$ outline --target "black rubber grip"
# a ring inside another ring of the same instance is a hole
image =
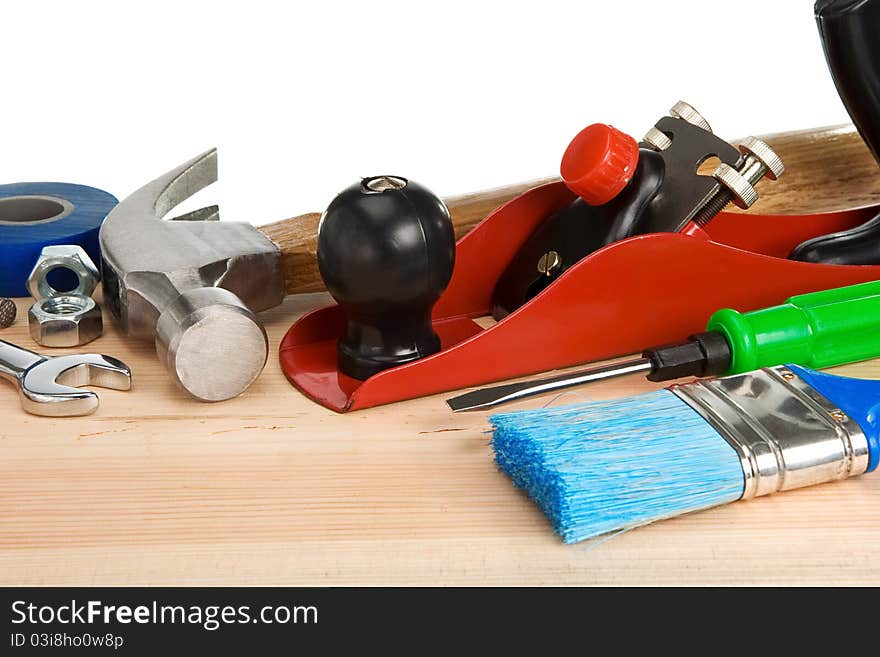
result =
[[[865,223],[854,228],[809,239],[795,247],[788,258],[793,260],[812,263],[846,265],[880,265],[880,214]]]
[[[732,357],[731,350],[728,341],[720,332],[705,332],[690,336],[687,342],[651,348],[643,352],[642,356],[650,360],[652,368],[647,380],[658,382],[692,376],[700,377],[725,373],[729,369]]]
[[[880,26],[880,0],[817,0],[814,9],[827,62],[839,94],[855,125],[874,156],[880,164],[880,38],[877,33]],[[795,247],[788,257],[793,260],[814,263],[849,265],[880,265],[880,215],[862,225],[848,230],[809,239]]]
[[[836,87],[842,100],[856,127],[875,157],[880,164],[880,38],[877,33],[880,22],[880,0],[817,0],[814,10],[826,59]]]

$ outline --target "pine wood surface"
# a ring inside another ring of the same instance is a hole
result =
[[[53,419],[25,415],[10,385],[0,391],[0,585],[230,585],[729,584],[880,584],[880,474],[734,504],[644,527],[604,541],[564,546],[532,503],[495,469],[488,441],[486,413],[451,414],[440,395],[342,415],[321,408],[295,391],[282,375],[274,354],[287,327],[303,312],[330,302],[325,293],[294,296],[265,316],[273,355],[259,381],[241,398],[214,405],[196,403],[178,393],[157,360],[152,344],[123,340],[109,322],[104,336],[84,349],[115,355],[132,365],[135,385],[131,392],[101,391],[102,405],[93,417]],[[789,155],[789,172],[772,195],[767,185],[764,210],[785,206],[791,212],[865,205],[880,200],[880,176],[868,174],[867,151],[844,133],[835,132],[856,163],[851,169],[830,166],[822,171],[839,182],[816,187],[819,174],[797,173]],[[556,402],[627,395],[660,387],[635,376],[575,390]],[[27,300],[20,299],[18,322],[0,337],[33,349],[26,327]],[[851,375],[880,378],[880,361],[837,368]],[[545,395],[506,408],[533,408],[553,400]],[[498,200],[476,195],[467,203],[490,205]],[[799,191],[785,201],[783,183]]]
[[[486,413],[451,414],[440,395],[339,416],[308,401],[288,384],[273,357],[259,381],[241,398],[211,406],[187,400],[174,389],[149,345],[125,341],[112,328],[90,348],[121,357],[134,368],[134,388],[131,392],[101,391],[102,404],[95,416],[52,420],[24,415],[10,386],[0,396],[0,585],[250,585],[517,584],[880,584],[880,474],[740,503],[637,529],[600,544],[562,545],[540,512],[495,469],[488,444]],[[305,310],[327,302],[326,294],[292,297],[266,317],[273,353],[288,324]],[[638,377],[578,389],[557,402],[617,396],[657,388]],[[844,367],[844,373],[880,377],[880,362]],[[21,320],[1,338],[32,347]],[[554,398],[547,395],[508,408],[536,407]]]

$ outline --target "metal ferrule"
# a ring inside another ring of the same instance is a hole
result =
[[[671,386],[669,389],[710,423],[738,453],[744,473],[743,499],[837,480],[865,473],[869,459],[867,439],[859,425],[784,365],[747,373]]]

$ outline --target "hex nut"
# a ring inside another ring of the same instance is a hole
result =
[[[102,335],[103,325],[101,308],[92,298],[84,296],[66,295],[39,300],[31,306],[28,315],[30,333],[33,340],[44,347],[73,347],[83,345]]]
[[[44,247],[27,281],[27,287],[34,299],[39,300],[60,296],[76,296],[91,297],[100,279],[100,274],[96,266],[89,256],[80,246],[72,245],[53,245]],[[72,291],[59,291],[52,287],[47,278],[50,272],[56,269],[67,269],[73,272],[77,278],[77,285]]]

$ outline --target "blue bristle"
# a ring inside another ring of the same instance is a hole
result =
[[[567,544],[573,542],[740,499],[745,479],[737,452],[704,419],[668,390],[663,390],[626,398],[494,415],[489,419],[494,426],[493,443],[497,465],[534,499]]]

